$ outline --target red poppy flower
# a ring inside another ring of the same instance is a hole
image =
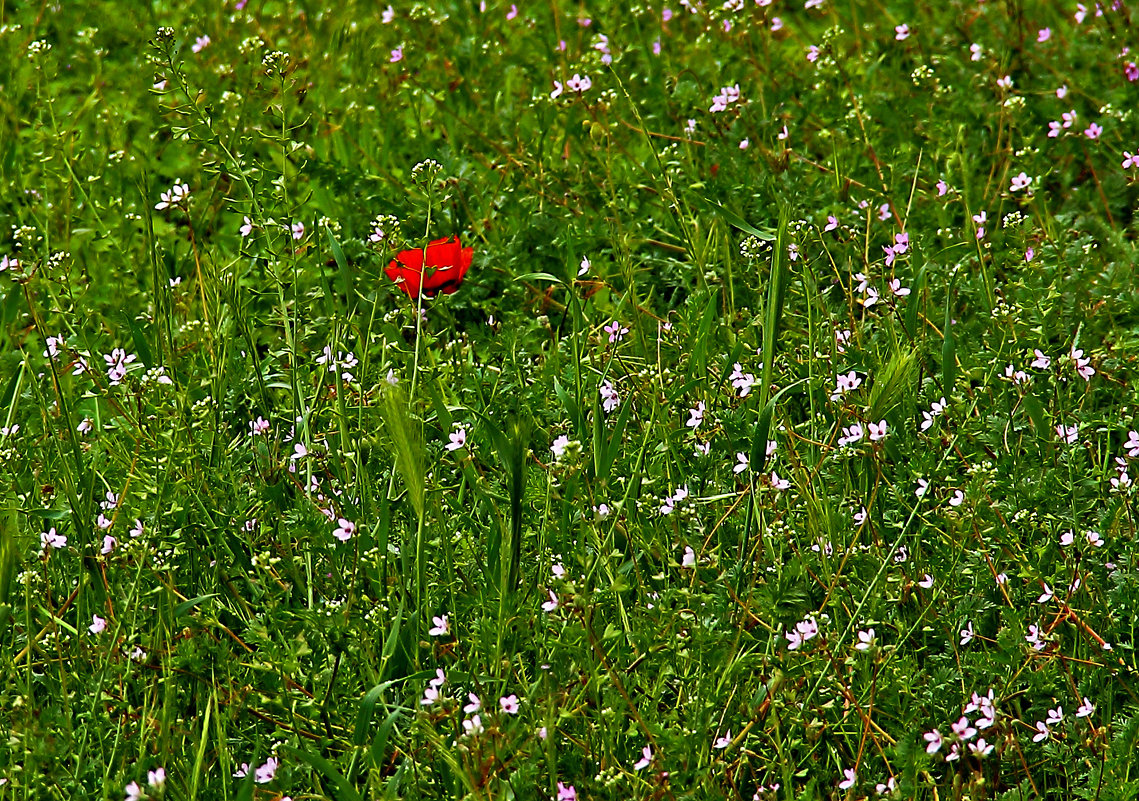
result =
[[[426,271],[424,263],[424,249],[418,248],[401,251],[385,270],[386,275],[414,300],[418,297],[421,291],[430,298],[441,292],[449,295],[457,290],[472,262],[473,247],[462,248],[459,238],[453,236],[431,241],[426,248]]]

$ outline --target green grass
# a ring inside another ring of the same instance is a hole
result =
[[[1126,7],[1075,19],[1076,4],[706,4],[697,8],[463,3],[399,5],[250,3],[0,5],[0,732],[0,799],[856,799],[1134,799],[1139,792],[1139,555],[1130,471],[1139,455],[1136,101],[1139,77]],[[397,254],[456,234],[474,261],[452,294],[413,297],[386,273]]]

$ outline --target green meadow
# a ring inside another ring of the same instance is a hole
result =
[[[751,1],[320,3],[298,0],[0,3],[0,799],[228,800],[537,799],[542,801],[876,799],[1134,799],[1139,797],[1139,546],[1132,472],[1139,457],[1139,118],[1139,48],[1128,3]]]

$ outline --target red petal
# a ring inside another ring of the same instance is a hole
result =
[[[400,252],[385,271],[388,277],[397,283],[400,289],[408,294],[411,299],[416,299],[421,291],[431,295],[441,292],[449,294],[457,290],[472,262],[473,247],[462,248],[460,240],[454,236],[430,241],[426,249],[426,266],[428,275],[424,276],[424,249],[409,249]]]

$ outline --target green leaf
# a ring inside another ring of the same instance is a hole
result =
[[[175,608],[175,618],[183,616],[206,600],[211,598],[218,597],[219,593],[209,593],[211,594],[202,595],[189,599],[178,604]]]
[[[1023,404],[1028,415],[1036,431],[1038,437],[1044,440],[1051,440],[1051,429],[1043,406],[1040,400],[1030,392],[1023,397]]]
[[[374,716],[374,709],[384,691],[395,683],[394,681],[387,681],[376,685],[369,690],[362,699],[358,712],[353,737],[353,743],[358,746],[362,746],[367,740],[368,729]]]
[[[717,304],[719,297],[717,293],[711,291],[701,317],[697,334],[694,345],[693,355],[690,365],[692,369],[690,374],[697,380],[703,380],[707,366],[707,358],[710,342],[710,337],[713,324],[716,318]]]
[[[943,336],[941,365],[942,383],[942,391],[948,397],[952,392],[955,384],[957,364],[956,359],[956,345],[951,312],[950,298],[953,294],[951,286],[947,294],[942,331]]]
[[[387,744],[395,725],[403,714],[402,710],[396,709],[387,716],[381,725],[372,742],[369,756],[373,766],[378,769],[382,768],[387,750]]]
[[[779,401],[791,390],[808,381],[808,376],[789,385],[781,390],[767,402],[761,411],[753,430],[751,449],[749,462],[752,472],[757,473],[763,472],[767,459],[766,444],[768,440],[774,410]]]
[[[332,762],[318,755],[286,745],[281,745],[279,750],[299,761],[305,762],[321,774],[332,785],[334,801],[364,801],[359,793],[336,768]]]
[[[392,444],[396,467],[407,488],[409,497],[418,516],[422,517],[424,512],[425,477],[423,436],[420,422],[413,417],[408,407],[406,397],[399,387],[388,386],[384,392],[381,413]]]
[[[341,291],[345,298],[348,305],[348,310],[350,314],[356,304],[356,294],[353,290],[351,270],[347,259],[330,226],[326,224],[324,227],[333,257],[338,267],[338,274],[341,286]]]
[[[764,231],[753,226],[737,214],[718,203],[710,199],[700,195],[695,195],[702,201],[719,212],[727,222],[746,233],[765,241],[774,241],[776,238],[776,234],[769,231]]]
[[[554,283],[565,284],[564,280],[547,272],[531,272],[516,277],[515,282],[536,281],[549,281]]]
[[[772,263],[767,296],[767,303],[763,337],[761,383],[759,396],[761,405],[766,404],[770,396],[775,357],[775,353],[782,317],[783,305],[789,273],[789,267],[786,252],[785,239],[788,226],[788,213],[785,209],[781,211],[777,241],[772,250]]]
[[[611,469],[621,449],[624,433],[631,415],[634,405],[631,399],[626,399],[622,404],[609,436],[604,441],[598,452],[596,465],[597,479],[603,481],[607,479]],[[598,413],[598,424],[603,430],[604,426]]]
[[[128,318],[126,321],[131,331],[133,341],[135,350],[141,362],[149,367],[155,366],[154,358],[145,332],[135,319]]]

